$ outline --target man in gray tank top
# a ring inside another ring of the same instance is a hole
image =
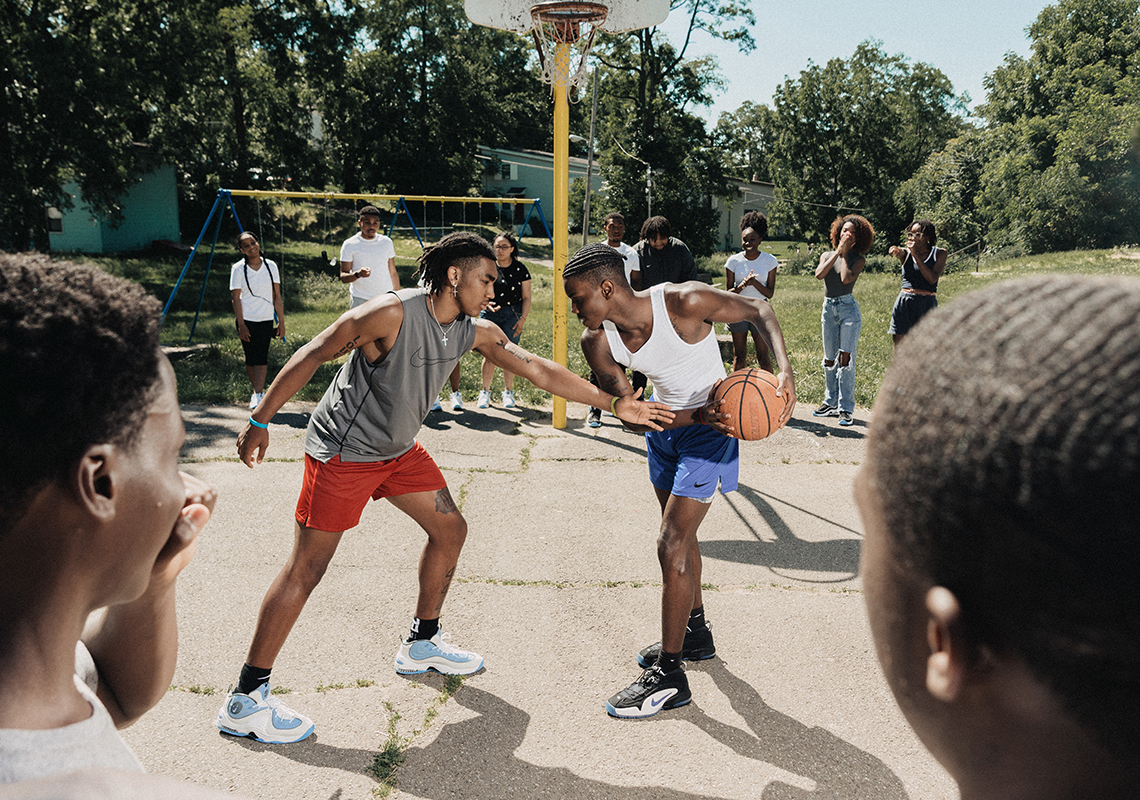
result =
[[[263,600],[255,633],[238,683],[219,712],[216,723],[223,732],[273,744],[304,740],[315,729],[310,719],[283,706],[270,689],[271,668],[292,627],[330,561],[345,530],[356,526],[367,500],[385,498],[421,525],[428,537],[419,566],[420,585],[410,634],[401,644],[394,661],[398,674],[413,674],[433,670],[445,674],[472,674],[483,667],[483,657],[445,642],[438,619],[468,530],[433,459],[414,438],[440,389],[462,355],[473,348],[495,365],[569,400],[600,407],[611,407],[622,420],[656,429],[674,417],[666,405],[610,396],[561,366],[515,346],[495,324],[476,318],[493,298],[497,270],[492,249],[484,239],[469,233],[452,233],[423,252],[418,275],[424,287],[388,293],[349,311],[295,354],[278,375],[238,439],[239,456],[248,467],[261,461],[268,445],[268,421],[327,361],[349,354],[311,418],[306,437],[305,477],[295,515],[295,537],[292,553]]]

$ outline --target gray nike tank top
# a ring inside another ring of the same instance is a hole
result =
[[[476,333],[475,318],[461,314],[446,330],[447,345],[443,345],[441,329],[429,311],[426,289],[413,288],[394,291],[403,305],[404,316],[400,331],[391,351],[380,363],[370,364],[360,349],[354,351],[329,386],[310,419],[305,440],[305,452],[318,461],[326,462],[338,454],[343,462],[371,462],[395,458],[410,450],[435,398],[461,356],[473,347]]]

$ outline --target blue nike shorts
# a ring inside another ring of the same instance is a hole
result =
[[[648,462],[651,482],[655,488],[669,492],[675,496],[706,500],[715,494],[719,482],[721,493],[728,493],[737,490],[739,467],[739,443],[737,439],[723,435],[708,425],[693,425],[671,430],[646,432]]]

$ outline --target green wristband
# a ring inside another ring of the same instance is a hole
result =
[[[255,427],[263,429],[268,429],[268,424],[261,423],[254,420],[251,415],[249,418],[249,424]]]
[[[616,417],[616,404],[619,399],[619,396],[614,396],[611,402],[611,414]]]

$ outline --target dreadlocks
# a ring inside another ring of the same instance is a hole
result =
[[[431,293],[437,293],[450,286],[447,274],[448,267],[456,266],[462,271],[469,269],[482,257],[494,261],[494,253],[487,241],[478,235],[467,232],[455,232],[445,236],[437,243],[426,248],[418,260],[420,267],[412,278],[420,281]]]

